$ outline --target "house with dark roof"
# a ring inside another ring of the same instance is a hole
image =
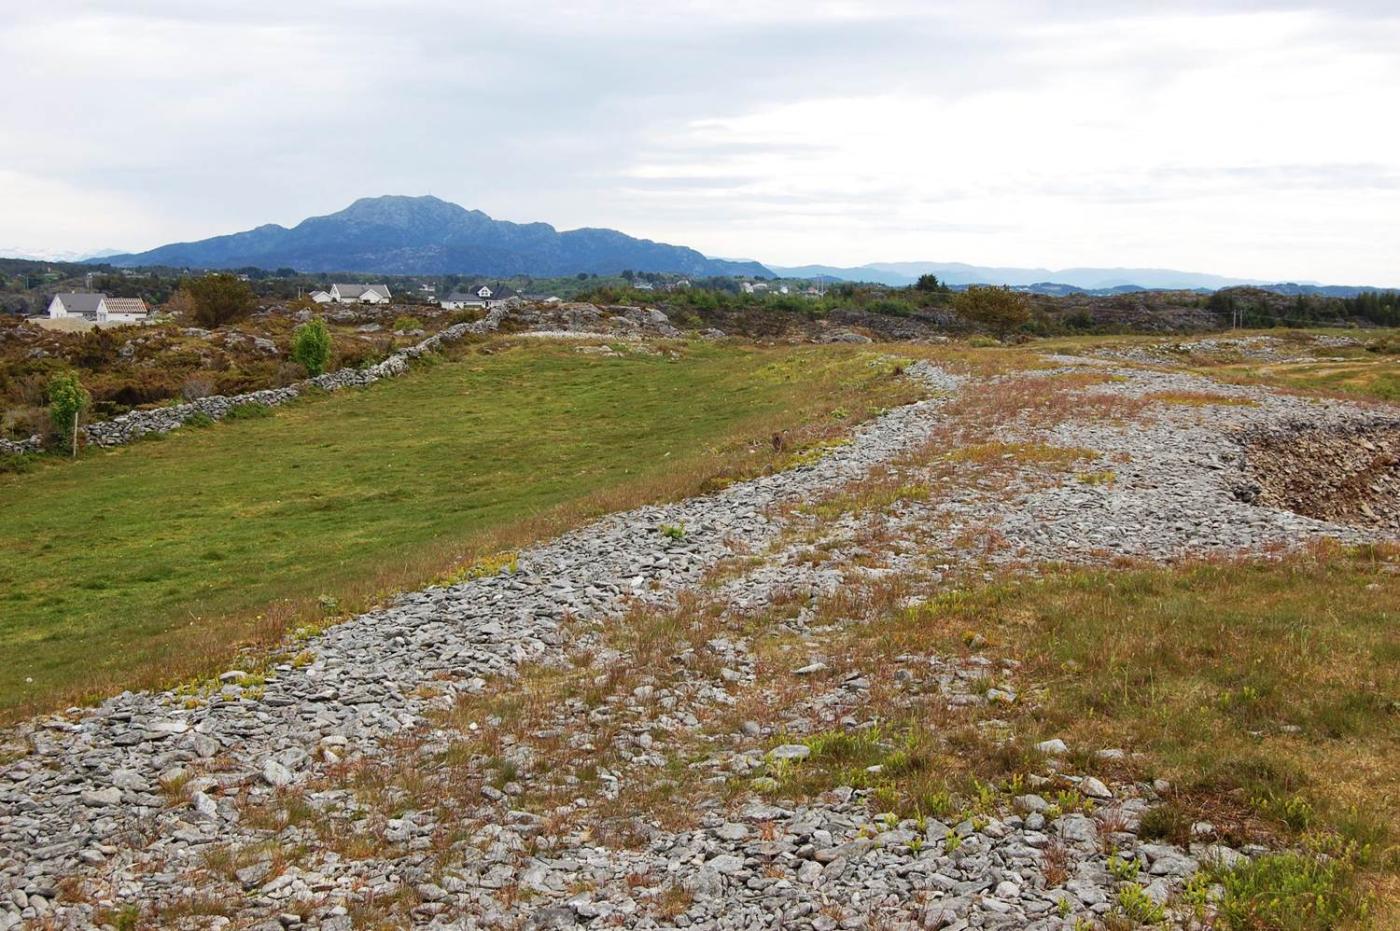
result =
[[[343,303],[388,304],[391,299],[391,292],[386,284],[360,284],[334,283],[329,293],[331,302]]]
[[[69,292],[56,294],[49,305],[48,316],[53,319],[66,318],[79,318],[96,321],[100,310],[104,308],[105,295],[101,293],[88,293]]]
[[[511,299],[519,297],[517,293],[508,286],[497,283],[493,285],[482,284],[471,288],[463,292],[453,292],[440,302],[440,306],[445,309],[459,309],[478,307],[487,309]]]
[[[457,310],[473,307],[484,307],[485,303],[483,299],[475,294],[469,292],[453,291],[439,302],[442,309]]]
[[[62,319],[81,320],[93,323],[145,323],[149,315],[147,306],[141,298],[121,298],[109,297],[102,293],[67,292],[56,294],[49,305],[48,312],[49,319]]]

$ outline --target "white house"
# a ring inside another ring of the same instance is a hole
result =
[[[334,302],[347,303],[388,304],[391,299],[391,293],[386,284],[370,284],[366,285],[334,283],[330,291],[330,300]]]
[[[484,307],[485,303],[483,299],[472,293],[458,292],[453,292],[440,301],[440,308],[450,310],[458,310],[470,307]]]
[[[332,297],[327,291],[321,290],[315,290],[310,293],[309,296],[311,300],[317,303],[326,303],[332,301]]]
[[[96,318],[99,322],[122,323],[144,323],[148,318],[148,309],[143,300],[139,298],[121,298],[105,297],[98,309]]]
[[[145,323],[149,315],[147,305],[139,298],[121,298],[109,297],[101,293],[82,293],[68,292],[56,294],[49,305],[48,316],[52,319],[79,319],[95,323]]]
[[[463,292],[452,292],[447,298],[440,302],[442,309],[461,309],[469,307],[479,307],[487,309],[516,297],[517,293],[507,286],[498,284],[493,286],[483,284]]]
[[[56,294],[49,305],[48,314],[49,318],[81,318],[96,321],[99,317],[99,313],[105,313],[104,303],[105,295],[98,293],[76,293],[70,292]]]

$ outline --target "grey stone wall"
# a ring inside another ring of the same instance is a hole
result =
[[[24,440],[14,441],[0,437],[0,455],[15,455],[38,452],[42,449],[42,437],[36,434]]]
[[[251,404],[273,407],[285,404],[299,397],[309,389],[329,391],[365,386],[384,378],[395,377],[407,371],[412,360],[469,334],[491,332],[498,328],[506,310],[503,306],[479,321],[454,325],[394,354],[377,364],[363,369],[343,369],[311,378],[283,388],[266,389],[234,396],[208,396],[189,403],[156,409],[133,411],[110,420],[92,424],[82,428],[86,441],[96,446],[111,447],[125,444],[146,435],[169,432],[202,415],[213,420],[222,420],[237,406]]]

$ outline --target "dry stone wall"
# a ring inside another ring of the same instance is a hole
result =
[[[37,434],[26,439],[18,441],[0,438],[0,455],[19,455],[38,452],[42,449],[42,437]]]
[[[230,396],[216,395],[169,407],[135,411],[82,428],[87,443],[108,448],[129,443],[146,435],[168,433],[195,419],[223,420],[234,408],[244,405],[280,406],[296,399],[309,390],[333,391],[369,385],[379,380],[404,374],[413,360],[468,335],[479,335],[506,329],[513,331],[545,330],[596,334],[602,336],[647,336],[676,337],[682,335],[660,310],[628,307],[600,308],[590,304],[532,305],[513,303],[494,308],[482,320],[454,325],[365,369],[344,369],[305,380],[289,386]],[[21,444],[0,440],[0,453],[39,450],[42,438],[35,437]]]
[[[361,369],[344,369],[307,379],[287,387],[261,390],[233,396],[214,395],[184,404],[157,409],[134,411],[110,420],[89,425],[82,429],[87,442],[104,447],[123,445],[146,435],[165,433],[202,418],[221,421],[235,408],[244,405],[280,406],[296,399],[309,390],[332,391],[366,386],[384,378],[395,377],[407,371],[412,360],[468,335],[490,332],[498,328],[506,309],[500,308],[479,321],[454,325],[369,367]]]

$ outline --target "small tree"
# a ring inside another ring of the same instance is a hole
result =
[[[204,327],[215,328],[241,319],[251,313],[256,305],[256,298],[250,286],[234,275],[226,273],[216,273],[191,281],[184,286],[193,300],[195,321]]]
[[[90,402],[90,395],[82,386],[76,374],[71,372],[55,375],[49,383],[47,391],[49,399],[49,413],[55,427],[64,437],[71,437],[72,455],[76,457],[78,449],[78,427],[81,414]]]
[[[966,320],[989,329],[1002,341],[1013,330],[1021,326],[1030,319],[1029,301],[1023,293],[1012,291],[1009,287],[979,286],[970,286],[956,297],[954,306],[958,314]]]
[[[948,292],[948,287],[938,279],[936,275],[930,274],[924,274],[919,276],[914,286],[915,290],[923,292],[938,293]]]
[[[291,355],[292,359],[305,367],[309,375],[314,377],[324,373],[331,355],[331,335],[324,321],[320,318],[316,318],[297,328],[293,335]]]

